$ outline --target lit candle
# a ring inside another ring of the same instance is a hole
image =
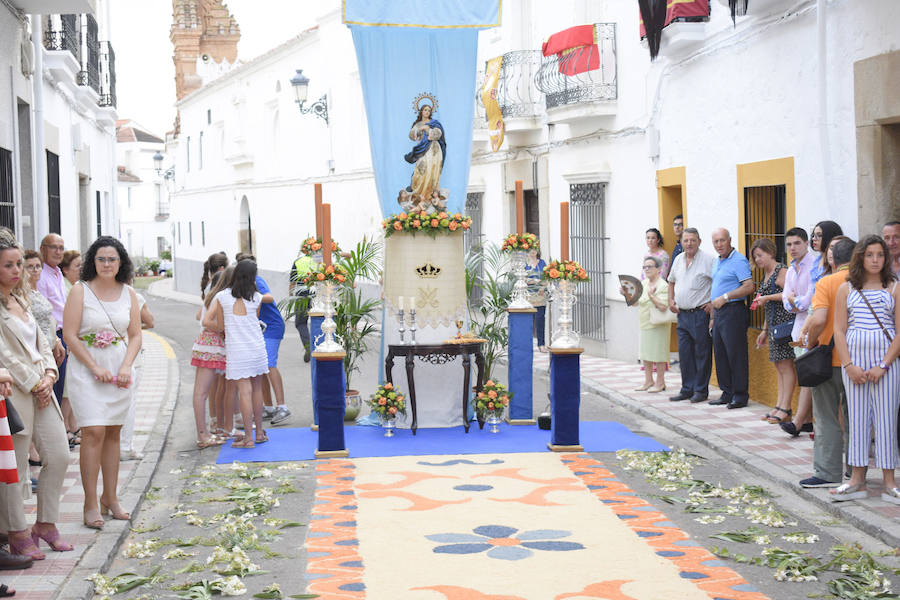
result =
[[[323,245],[323,263],[327,266],[332,264],[332,250],[331,227],[331,205],[326,203],[322,205],[322,231]]]
[[[524,208],[523,185],[522,180],[515,180],[516,223],[517,234],[521,236],[524,232]]]
[[[561,242],[560,255],[562,260],[569,261],[569,202],[560,202],[560,220]]]
[[[322,228],[322,183],[316,183],[314,187],[315,193],[314,207],[315,213],[315,234],[316,238],[321,238],[323,233]]]
[[[403,311],[404,307],[404,298],[401,296],[399,296],[398,299],[398,306],[400,311]]]

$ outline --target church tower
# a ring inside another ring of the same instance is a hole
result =
[[[173,22],[170,32],[170,38],[174,47],[174,59],[176,75],[176,96],[179,100],[201,87],[207,79],[228,70],[237,61],[237,44],[240,38],[240,30],[237,23],[221,0],[173,0]]]

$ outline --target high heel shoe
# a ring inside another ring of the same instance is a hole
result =
[[[653,384],[652,382],[648,383],[644,383],[642,386],[635,388],[634,392],[635,391],[645,391],[649,389]]]
[[[86,527],[93,529],[99,530],[103,529],[105,522],[98,510],[91,509],[83,512],[83,522]]]
[[[111,514],[113,519],[118,520],[130,520],[131,518],[130,513],[124,512],[118,504],[112,508],[101,501],[100,504],[100,509],[101,515]],[[116,512],[115,508],[119,508],[119,512]]]
[[[648,389],[647,392],[650,393],[658,393],[666,390],[666,385],[661,385],[663,386],[654,386]]]
[[[19,532],[14,536],[10,531],[9,540],[9,550],[10,554],[27,556],[36,561],[45,559],[46,555],[39,550],[32,537],[24,532]]]
[[[39,533],[33,526],[31,536],[35,546],[39,548],[39,540],[42,539],[55,551],[60,552],[70,551],[74,549],[73,545],[60,539],[61,538],[58,530],[54,525],[53,529]]]

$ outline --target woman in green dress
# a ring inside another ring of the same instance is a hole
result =
[[[642,293],[638,301],[640,329],[640,344],[639,357],[644,366],[645,383],[635,391],[660,392],[665,390],[665,376],[669,355],[670,325],[667,321],[658,325],[651,322],[651,311],[659,311],[665,313],[668,309],[668,287],[666,282],[660,275],[663,261],[654,256],[646,256],[642,266],[645,279]],[[656,380],[654,384],[653,378],[654,366],[656,373]]]

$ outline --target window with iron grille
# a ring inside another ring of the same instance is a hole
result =
[[[483,192],[472,192],[467,193],[465,205],[465,216],[472,218],[472,223],[469,229],[464,231],[464,243],[466,256],[471,252],[481,252],[481,246],[483,242],[482,229],[482,216]],[[477,286],[473,287],[470,301],[475,302],[481,301],[482,293],[482,289]],[[476,277],[480,280],[483,276],[483,262],[478,260]]]
[[[96,190],[96,232],[98,239],[102,234],[102,207],[101,192]]]
[[[770,238],[776,245],[776,261],[787,265],[785,246],[786,218],[786,185],[773,185],[775,186],[744,187],[744,247],[751,264],[754,281],[758,287],[765,275],[762,269],[754,267],[750,252],[754,241],[763,238]],[[765,314],[763,310],[750,311],[750,326],[759,329],[764,325]],[[746,301],[751,302],[755,294],[751,294]]]
[[[47,172],[48,205],[49,219],[49,232],[58,234],[61,233],[60,192],[59,156],[46,150]]]
[[[606,300],[605,279],[607,273],[605,263],[605,243],[607,239],[605,231],[605,200],[606,182],[570,184],[570,204],[569,223],[571,258],[581,264],[591,281],[579,284],[577,301],[574,308],[574,322],[576,330],[584,337],[602,341],[606,339],[605,318],[608,307]]]
[[[0,148],[0,225],[15,231],[15,207],[13,193],[12,162],[12,153],[8,150]]]

